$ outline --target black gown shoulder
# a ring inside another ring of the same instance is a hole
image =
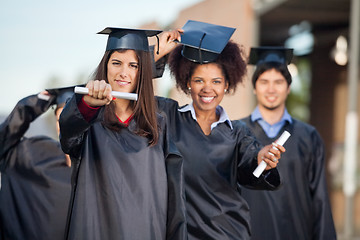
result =
[[[62,151],[59,142],[47,136],[37,136],[29,138],[23,137],[32,122],[49,108],[51,101],[46,101],[39,99],[35,94],[20,100],[6,120],[0,126],[0,154],[1,174],[0,209],[0,239],[37,239],[41,240],[50,239],[63,239],[66,223],[68,204],[70,199],[71,187],[70,182],[71,168],[66,165],[66,160],[65,155]]]
[[[260,125],[256,122],[252,122],[250,116],[243,120],[248,126],[262,144],[268,144],[277,139],[284,130],[290,131],[291,136],[284,146],[287,151],[282,156],[277,168],[282,178],[282,185],[278,190],[273,192],[265,191],[254,191],[246,189],[243,190],[243,195],[250,205],[251,221],[253,232],[252,240],[265,239],[271,239],[278,240],[291,238],[295,240],[318,239],[336,239],[336,234],[331,212],[330,202],[328,197],[325,173],[324,146],[321,138],[315,127],[296,119],[292,118],[292,123],[286,123],[277,136],[273,138],[268,137]]]

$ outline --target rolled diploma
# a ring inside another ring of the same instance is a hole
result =
[[[253,175],[258,178],[262,173],[265,169],[267,165],[265,161],[261,161],[261,162],[255,170],[254,169]],[[280,145],[283,146],[283,145],[291,135],[288,131],[284,131],[282,134],[275,142]],[[274,145],[273,148],[275,148]]]
[[[124,92],[112,91],[112,95],[113,97],[125,99],[137,101],[138,97],[139,96],[135,93],[128,93]],[[78,94],[82,94],[85,95],[89,93],[89,89],[85,87],[75,87],[74,90],[74,92]]]

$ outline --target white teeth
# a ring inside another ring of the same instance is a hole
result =
[[[268,97],[266,98],[270,101],[273,101],[277,98],[275,97]]]
[[[201,97],[201,99],[205,102],[209,102],[213,100],[215,98],[213,97]]]
[[[128,85],[129,83],[130,82],[122,81],[117,81],[118,84],[122,86],[124,85]]]

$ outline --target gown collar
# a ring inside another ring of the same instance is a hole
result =
[[[255,121],[259,120],[263,120],[263,118],[261,114],[258,105],[254,110],[251,115],[251,121],[255,122]],[[291,124],[292,123],[292,119],[290,114],[288,112],[286,108],[285,107],[284,113],[280,121],[287,121]]]
[[[211,130],[213,130],[218,124],[226,122],[232,130],[233,128],[231,121],[226,112],[224,108],[219,105],[216,108],[216,114],[220,116],[218,121],[211,124]],[[193,119],[196,121],[197,121],[195,110],[193,106],[193,102],[191,102],[191,103],[182,107],[177,110],[180,112],[185,112],[190,111]]]
[[[269,138],[273,138],[277,136],[284,125],[288,122],[291,124],[292,124],[292,119],[286,108],[282,117],[279,122],[275,123],[276,124],[271,125],[264,120],[259,110],[258,106],[257,106],[251,115],[251,121],[253,122],[257,121],[264,131]]]

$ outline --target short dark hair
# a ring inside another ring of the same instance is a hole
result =
[[[224,74],[226,81],[228,84],[228,90],[232,90],[235,91],[237,84],[242,82],[243,78],[246,73],[246,61],[244,55],[244,50],[237,44],[231,41],[229,41],[223,50],[219,55],[215,62],[211,62],[218,64],[221,68]],[[176,86],[184,92],[184,93],[189,94],[190,92],[187,86],[195,69],[200,63],[193,62],[189,60],[182,56],[181,52],[183,46],[179,45],[172,51],[169,57],[169,66],[171,73],[176,79]]]
[[[255,86],[256,82],[261,74],[269,70],[274,69],[282,74],[286,80],[288,84],[288,86],[290,86],[292,82],[292,77],[286,65],[276,62],[265,62],[257,66],[253,74],[252,79],[252,83],[255,90]]]

